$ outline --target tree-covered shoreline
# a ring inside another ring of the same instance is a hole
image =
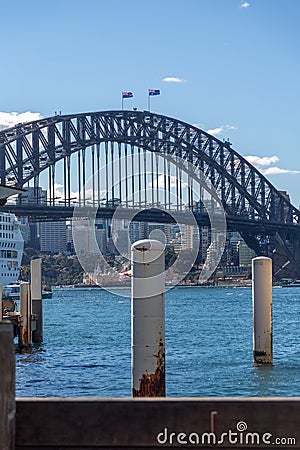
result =
[[[43,286],[47,287],[63,285],[70,285],[82,283],[83,275],[83,270],[76,255],[67,255],[63,254],[53,255],[46,255],[40,254],[32,248],[28,248],[24,250],[22,263],[20,273],[20,281],[29,281],[30,271],[30,260],[37,257],[42,257],[42,280]]]

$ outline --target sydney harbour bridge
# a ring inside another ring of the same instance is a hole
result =
[[[73,216],[74,209],[82,211],[82,216],[88,216],[89,208],[97,208],[97,217],[112,217],[117,208],[122,210],[124,217],[132,217],[132,211],[137,213],[135,220],[173,223],[172,211],[180,213],[183,221],[191,211],[199,227],[210,225],[210,220],[201,191],[205,182],[207,191],[211,190],[211,204],[219,202],[225,213],[227,230],[238,231],[248,245],[259,255],[263,254],[272,257],[274,275],[279,278],[285,277],[300,278],[300,211],[253,166],[231,147],[230,142],[221,140],[194,126],[179,120],[147,111],[132,111],[123,110],[85,113],[69,115],[60,115],[20,124],[0,132],[0,184],[26,189],[29,185],[33,194],[30,199],[21,194],[15,202],[1,207],[2,211],[7,211],[39,221],[68,219]],[[198,170],[204,175],[202,181],[195,175]],[[40,186],[48,186],[43,194]]]

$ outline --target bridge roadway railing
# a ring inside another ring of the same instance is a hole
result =
[[[116,206],[101,206],[98,208],[92,206],[80,206],[74,202],[73,206],[57,205],[56,206],[39,204],[41,205],[30,204],[22,205],[13,204],[2,206],[0,211],[13,213],[20,217],[25,216],[35,221],[55,221],[71,219],[74,215],[76,209],[76,218],[87,218],[91,217],[104,218],[112,218],[117,208]],[[275,233],[281,230],[285,232],[300,234],[300,223],[290,223],[266,220],[265,221],[260,218],[255,219],[251,219],[246,216],[234,216],[226,215],[226,223],[228,231],[245,231],[255,233],[263,232],[266,233]],[[131,219],[134,213],[134,220],[143,222],[170,223],[174,223],[175,219],[172,216],[172,211],[164,210],[158,208],[133,208],[119,207],[118,209],[123,219]],[[195,219],[199,226],[210,226],[211,223],[209,213],[193,211]],[[176,211],[176,219],[185,224],[194,224],[192,216],[184,211]]]

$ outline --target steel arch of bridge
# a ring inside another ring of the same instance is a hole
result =
[[[258,223],[261,231],[254,234],[243,229],[242,234],[249,246],[255,249],[257,253],[261,252],[259,241],[264,238],[269,225],[273,224],[280,231],[272,232],[272,252],[277,256],[276,272],[284,266],[296,276],[300,276],[299,265],[299,248],[300,212],[253,166],[233,149],[229,142],[224,142],[196,127],[179,120],[146,111],[104,111],[69,115],[61,115],[18,125],[0,132],[0,183],[22,188],[33,179],[37,193],[40,174],[48,168],[49,174],[50,204],[54,206],[55,165],[60,161],[64,161],[64,182],[65,206],[70,207],[71,195],[71,176],[70,160],[73,153],[78,153],[78,165],[82,165],[81,182],[85,183],[85,152],[90,146],[98,157],[99,164],[100,143],[104,143],[107,153],[109,142],[127,146],[171,156],[177,156],[200,168],[209,179],[219,195],[228,219],[239,229],[239,223],[249,220]],[[189,198],[189,207],[193,208],[192,198]]]

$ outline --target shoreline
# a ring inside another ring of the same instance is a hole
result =
[[[233,283],[224,283],[224,282],[216,284],[178,284],[170,285],[166,284],[165,288],[168,290],[175,287],[184,288],[190,287],[193,288],[197,287],[200,288],[252,288],[252,281],[251,281],[247,283],[231,282]],[[104,289],[108,288],[119,289],[126,289],[131,288],[130,284],[109,284],[105,285],[73,285],[53,286],[52,289],[55,290],[60,290],[64,289],[69,290],[73,289],[80,290]],[[291,284],[284,284],[274,283],[272,288],[285,288],[300,287],[299,285],[295,286]]]

